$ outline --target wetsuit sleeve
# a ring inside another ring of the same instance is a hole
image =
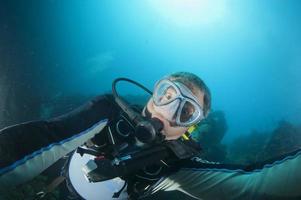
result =
[[[29,180],[36,176],[66,154],[70,152],[78,147],[101,131],[117,109],[112,102],[112,97],[108,95],[104,95],[93,99],[82,106],[67,114],[49,120],[41,121],[33,121],[15,125],[0,130],[0,186],[14,186]]]
[[[301,196],[301,149],[291,155],[287,156],[281,160],[275,162],[271,164],[267,164],[259,169],[227,169],[227,166],[219,165],[207,165],[207,167],[199,168],[183,168],[176,173],[164,179],[156,185],[152,191],[154,193],[160,190],[167,191],[178,190],[198,199],[232,199],[299,199]]]

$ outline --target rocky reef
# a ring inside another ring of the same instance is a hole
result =
[[[263,161],[271,159],[280,156],[298,149],[301,147],[301,125],[296,125],[284,120],[279,122],[275,129],[270,132],[251,131],[250,134],[240,136],[233,141],[229,146],[227,160],[227,162],[239,164],[249,164]]]
[[[226,121],[225,114],[221,111],[214,111],[209,114],[209,116],[198,124],[196,129],[192,134],[192,138],[200,144],[202,149],[201,156],[205,159],[212,161],[222,162],[226,159],[227,153],[227,148],[225,144],[222,144],[222,140],[224,137],[228,128]]]

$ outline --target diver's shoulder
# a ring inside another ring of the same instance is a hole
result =
[[[116,111],[120,110],[119,106],[117,104],[114,99],[113,95],[109,93],[104,93],[106,94],[103,94],[96,96],[89,101],[89,107],[97,110],[101,110],[103,111],[110,112],[112,115],[113,110],[117,110]]]
[[[112,94],[108,93],[103,93],[105,94],[102,94],[95,96],[94,97],[90,99],[90,103],[94,104],[105,103],[114,104],[115,100],[114,102],[114,98]]]
[[[106,99],[104,100],[108,100],[112,101],[110,100],[114,101],[114,99],[113,94],[109,93],[102,93],[104,94],[100,94],[93,97],[92,100],[98,101],[96,100],[101,100]]]

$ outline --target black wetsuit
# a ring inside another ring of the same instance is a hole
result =
[[[129,147],[121,152],[125,153],[139,149],[135,144],[133,124],[129,122],[125,115],[115,103],[111,95],[104,95],[95,98],[77,109],[65,115],[44,121],[33,121],[11,126],[1,130],[0,135],[0,184],[3,188],[20,184],[25,182],[33,178],[66,154],[74,150],[79,146],[84,144],[87,140],[91,139],[96,145],[103,147],[104,152],[108,151],[112,142],[107,133],[110,131],[114,138],[116,145],[126,142]],[[127,181],[127,191],[132,198],[136,198],[145,194],[150,187],[162,177],[175,169],[169,165],[171,160],[177,160],[174,156],[170,159],[166,156],[157,158],[156,155],[152,155],[154,158],[150,160],[140,159],[135,160],[126,170],[126,174],[121,173],[122,177]],[[182,152],[182,154],[189,153],[190,146],[187,146],[188,152]],[[146,162],[150,163],[148,165],[144,164]],[[109,168],[105,170],[111,171]]]
[[[132,174],[128,174],[124,177],[128,180],[129,185],[128,190],[130,194],[138,195],[151,194],[161,190],[166,191],[176,190],[181,191],[193,197],[201,199],[240,199],[295,198],[301,197],[301,155],[300,151],[296,151],[276,162],[272,162],[268,165],[261,164],[248,167],[240,166],[227,165],[205,161],[198,157],[194,156],[174,162],[170,166],[169,159],[165,160],[159,165],[149,165],[140,170],[136,171]],[[120,116],[120,108],[115,104],[111,95],[104,95],[96,98],[68,114],[49,120],[28,122],[5,128],[0,131],[0,187],[2,190],[7,187],[23,183],[35,177],[63,156],[84,144],[87,140],[92,139],[104,144],[107,140],[102,140],[102,132],[107,132],[106,127],[112,127]],[[178,148],[180,153],[183,148]]]

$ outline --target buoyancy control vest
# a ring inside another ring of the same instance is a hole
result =
[[[127,162],[127,166],[125,166],[127,172],[119,175],[127,182],[127,192],[130,199],[137,199],[141,197],[149,195],[149,192],[154,185],[163,177],[167,176],[179,169],[178,165],[179,161],[188,160],[200,154],[201,150],[199,144],[190,138],[190,133],[188,133],[176,140],[166,140],[155,146],[150,146],[146,148],[135,144],[135,138],[133,138],[134,132],[134,127],[130,120],[121,111],[120,115],[113,119],[103,131],[105,132],[109,132],[109,135],[114,135],[114,143],[119,145],[122,148],[120,152],[125,156],[139,150],[141,154],[146,153],[144,155],[135,159],[131,162]],[[106,138],[106,142],[112,142],[110,137]],[[102,146],[105,144],[104,138],[102,138]],[[146,116],[150,115],[149,114],[146,109]],[[102,136],[106,134],[98,134]],[[97,137],[93,139],[97,140]],[[148,151],[152,153],[147,153]]]

